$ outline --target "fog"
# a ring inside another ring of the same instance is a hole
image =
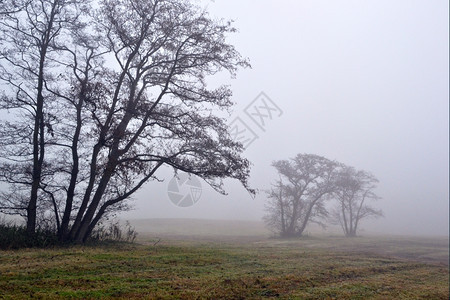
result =
[[[228,195],[222,195],[200,180],[194,205],[183,207],[173,204],[176,195],[170,185],[174,170],[168,168],[161,168],[156,175],[163,182],[151,181],[134,195],[133,209],[120,215],[123,219],[178,218],[261,221],[265,213],[266,196],[264,192],[279,177],[271,164],[274,160],[289,159],[299,153],[317,154],[375,174],[380,181],[376,192],[381,198],[372,205],[382,209],[385,217],[374,220],[364,220],[360,227],[367,233],[422,235],[449,235],[449,1],[375,0],[360,1],[272,0],[250,1],[224,0],[200,0],[199,4],[217,18],[232,19],[238,32],[229,37],[229,41],[251,62],[252,68],[240,70],[235,79],[226,74],[220,74],[209,79],[210,86],[229,84],[233,92],[234,112],[228,116],[231,131],[237,123],[250,131],[248,145],[243,155],[252,162],[250,185],[259,192],[253,197],[237,182],[230,180],[223,182]],[[252,118],[251,111],[263,98],[269,110],[262,109],[263,119]],[[184,186],[177,194],[184,195],[190,191]]]
[[[257,1],[218,0],[201,2],[217,18],[233,19],[239,32],[229,39],[243,55],[250,59],[253,68],[240,71],[236,79],[231,80],[227,74],[210,79],[212,85],[226,83],[231,85],[236,106],[230,121],[238,117],[259,137],[248,146],[244,154],[253,164],[250,183],[259,192],[254,199],[236,182],[226,181],[224,186],[229,195],[223,197],[202,182],[202,194],[195,205],[188,207],[178,207],[171,202],[168,195],[168,184],[173,175],[172,169],[164,169],[157,174],[164,182],[150,182],[135,197],[134,210],[123,214],[121,218],[186,218],[258,220],[264,215],[265,190],[278,177],[271,164],[272,160],[287,159],[298,153],[311,153],[321,155],[373,173],[380,181],[377,194],[383,198],[373,205],[384,210],[385,217],[377,220],[365,221],[361,226],[369,232],[423,235],[448,235],[449,204],[448,181],[448,114],[449,86],[448,1]],[[253,122],[244,111],[261,92],[265,93],[282,112],[273,112],[272,119],[266,118],[264,131]]]

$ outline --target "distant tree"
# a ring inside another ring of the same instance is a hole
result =
[[[340,225],[344,233],[348,237],[352,237],[356,236],[358,227],[362,219],[366,218],[383,216],[382,211],[374,208],[367,203],[380,198],[374,193],[378,180],[371,174],[365,171],[360,171],[356,170],[352,167],[346,166],[342,166],[336,179],[334,190],[332,196],[336,199],[338,203],[331,215],[332,221]]]
[[[214,89],[207,88],[206,77],[224,70],[234,75],[238,69],[250,65],[226,40],[226,34],[236,31],[230,23],[211,19],[206,12],[186,0],[101,0],[79,10],[84,23],[74,26],[61,22],[59,30],[53,36],[67,30],[64,40],[50,43],[53,55],[44,67],[41,86],[30,84],[28,90],[36,93],[36,86],[42,87],[42,115],[36,120],[37,103],[31,99],[29,105],[18,106],[19,115],[8,122],[0,150],[3,165],[0,179],[10,184],[11,190],[0,199],[0,208],[13,212],[30,199],[21,196],[19,200],[14,198],[16,190],[26,191],[32,189],[34,177],[38,182],[38,198],[34,201],[44,218],[52,218],[62,241],[85,242],[99,221],[107,215],[127,208],[127,200],[146,182],[155,178],[155,173],[163,165],[201,177],[219,192],[224,193],[222,179],[231,178],[239,180],[248,190],[249,162],[241,156],[243,145],[234,141],[229,133],[226,120],[217,116],[215,112],[228,110],[232,105],[230,88],[224,86]],[[20,73],[20,67],[11,62],[11,51],[1,53],[2,80],[12,87],[4,94],[3,103],[20,102],[25,94],[20,77],[8,77],[12,69]],[[33,144],[38,146],[38,176],[26,170],[33,160]],[[30,82],[39,82],[39,67],[33,63],[28,64]],[[29,119],[20,117],[28,111],[33,123],[38,125],[35,130],[30,129]],[[11,46],[25,52],[18,41],[4,39]],[[24,159],[18,165],[5,162],[22,155]],[[37,40],[42,34],[32,29],[27,35]],[[29,139],[30,134],[38,135],[37,144]],[[69,4],[73,1],[54,0],[58,4]],[[19,146],[17,135],[21,136],[23,143]],[[0,26],[10,28],[4,21]],[[49,0],[39,0],[47,5]],[[22,168],[25,172],[14,171]]]
[[[302,235],[309,222],[314,222],[322,224],[321,220],[328,215],[324,203],[327,199],[327,197],[333,190],[333,185],[335,178],[337,163],[320,156],[311,154],[298,154],[294,159],[275,161],[272,165],[276,168],[280,176],[280,180],[267,193],[269,200],[266,208],[267,214],[264,218],[267,225],[274,231],[285,237],[298,237]]]

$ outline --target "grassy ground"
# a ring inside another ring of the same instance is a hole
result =
[[[264,238],[199,240],[187,239],[171,239],[163,237],[161,241],[141,240],[141,245],[120,245],[93,247],[77,247],[41,250],[0,251],[0,298],[10,299],[39,298],[47,299],[70,298],[128,298],[195,299],[199,298],[220,299],[250,299],[273,298],[308,299],[449,299],[449,278],[448,259],[448,240],[373,238],[357,238],[349,240],[335,237],[308,238],[303,240],[277,240]]]

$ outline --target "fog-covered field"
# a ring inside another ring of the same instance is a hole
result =
[[[292,247],[308,249],[320,249],[338,251],[367,253],[419,261],[449,265],[449,237],[444,237],[384,235],[373,233],[363,233],[357,238],[345,238],[338,228],[332,228],[322,229],[321,227],[312,225],[303,238],[280,239],[267,229],[263,222],[257,221],[225,220],[179,219],[142,219],[130,221],[138,233],[137,241],[146,244],[178,241],[222,243],[249,244],[271,247]]]

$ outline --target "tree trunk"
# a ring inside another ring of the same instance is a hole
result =
[[[38,196],[38,192],[41,181],[42,167],[44,158],[45,144],[44,133],[45,129],[44,125],[43,106],[44,99],[42,94],[43,84],[43,73],[46,49],[45,46],[41,52],[41,58],[38,82],[38,92],[36,104],[36,110],[33,138],[33,162],[32,185],[30,199],[27,208],[27,233],[30,237],[34,235],[36,228],[37,202]]]
[[[87,73],[86,78],[82,83],[79,102],[76,106],[77,112],[76,127],[71,146],[72,154],[73,165],[71,173],[71,177],[69,187],[67,191],[67,196],[65,208],[64,213],[61,224],[61,229],[59,238],[62,241],[69,239],[69,230],[68,230],[75,192],[79,170],[79,164],[78,145],[81,131],[82,121],[81,111],[83,106],[84,100],[85,87],[87,82]]]
[[[33,164],[32,185],[30,199],[27,209],[27,234],[30,236],[34,235],[36,227],[37,204],[39,187],[41,182],[42,168],[44,160],[45,146],[45,124],[43,108],[44,104],[43,90],[44,88],[44,71],[47,53],[50,42],[52,38],[51,34],[59,0],[53,0],[50,17],[41,42],[39,54],[40,59],[39,64],[39,68],[37,80],[36,114],[34,117],[33,146]]]
[[[115,166],[116,168],[117,157],[115,157],[116,153],[112,153],[113,159],[112,157],[100,181],[91,203],[88,208],[80,224],[78,231],[77,231],[74,239],[76,243],[81,243],[87,239],[88,231],[89,226],[94,217],[96,211],[106,188],[114,172]]]
[[[303,232],[305,229],[311,215],[312,210],[315,204],[315,201],[311,203],[308,208],[307,214],[306,214],[304,219],[299,230],[296,233],[297,236],[300,237],[301,237]]]

